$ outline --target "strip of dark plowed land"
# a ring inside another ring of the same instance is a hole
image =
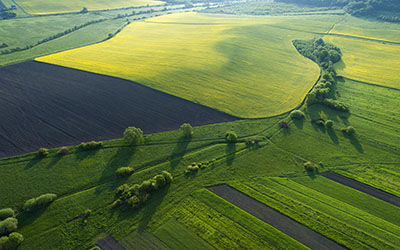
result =
[[[312,249],[346,249],[335,242],[314,231],[290,218],[282,214],[270,207],[245,194],[226,184],[213,186],[206,188],[214,193],[229,202],[259,219],[267,223],[306,246]]]
[[[134,82],[112,77],[34,61],[0,67],[0,110],[1,114],[0,129],[0,157],[9,156],[35,151],[41,147],[53,147],[76,144],[84,141],[113,139],[122,137],[124,129],[129,126],[139,127],[146,133],[162,132],[177,129],[182,123],[187,122],[195,126],[236,120],[239,119],[224,113],[150,88]]]
[[[399,207],[400,207],[400,197],[398,197],[394,195],[366,184],[347,177],[334,172],[327,172],[320,174],[323,176],[329,179],[339,183],[355,189],[387,202]]]
[[[96,242],[96,246],[100,247],[100,249],[105,250],[124,250],[125,248],[116,240],[111,236],[107,236],[107,237],[103,239]]]

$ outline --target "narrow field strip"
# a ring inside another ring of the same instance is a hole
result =
[[[297,222],[260,202],[252,198],[230,186],[224,184],[222,185],[208,187],[208,189],[224,199],[235,205],[263,221],[273,226],[279,230],[297,240],[307,246],[313,249],[346,249],[333,241]]]
[[[365,193],[382,200],[394,205],[400,207],[400,197],[398,197],[394,195],[373,187],[369,185],[362,183],[334,172],[327,172],[320,174],[323,176],[329,179],[339,183],[355,189]]]

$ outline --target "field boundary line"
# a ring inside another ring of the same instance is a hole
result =
[[[400,197],[396,196],[392,194],[364,183],[358,181],[337,173],[336,172],[328,171],[330,172],[325,172],[321,174],[324,177],[333,181],[354,189],[358,191],[376,198],[389,203],[395,206],[400,207]]]
[[[386,86],[373,83],[363,81],[350,78],[349,77],[341,76],[342,77],[347,80],[353,81],[357,83],[368,85],[370,86],[383,88],[397,91],[400,91],[400,89],[398,88]]]

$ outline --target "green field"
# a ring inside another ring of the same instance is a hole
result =
[[[161,1],[147,0],[136,0],[132,1],[126,0],[116,0],[112,1],[100,0],[87,0],[83,2],[78,0],[60,1],[50,0],[52,1],[34,0],[17,0],[16,2],[27,12],[34,15],[43,14],[65,13],[68,12],[79,12],[85,7],[89,10],[95,10],[114,9],[121,8],[142,6],[151,5],[158,5],[165,3]]]
[[[309,34],[277,29],[268,25],[270,23],[279,23],[282,19],[274,18],[256,18],[256,19],[232,17],[227,18],[189,13],[158,17],[142,23],[133,23],[116,37],[104,43],[38,58],[39,61],[120,77],[138,82],[159,90],[241,117],[254,118],[280,114],[292,109],[299,105],[318,77],[319,70],[317,66],[297,53],[291,42],[294,38],[313,38]]]

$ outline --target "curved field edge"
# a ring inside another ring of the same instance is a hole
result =
[[[223,18],[218,15],[203,15],[191,13],[181,13],[154,18],[149,21],[129,25],[113,39],[103,43],[37,58],[36,60],[128,79],[194,102],[243,118],[261,118],[280,114],[296,108],[302,101],[319,76],[319,67],[300,55],[292,44],[292,40],[298,38],[312,38],[311,34],[293,31],[283,32],[267,25],[272,22],[279,22],[280,19],[257,18],[253,21],[245,17],[235,17]]]

